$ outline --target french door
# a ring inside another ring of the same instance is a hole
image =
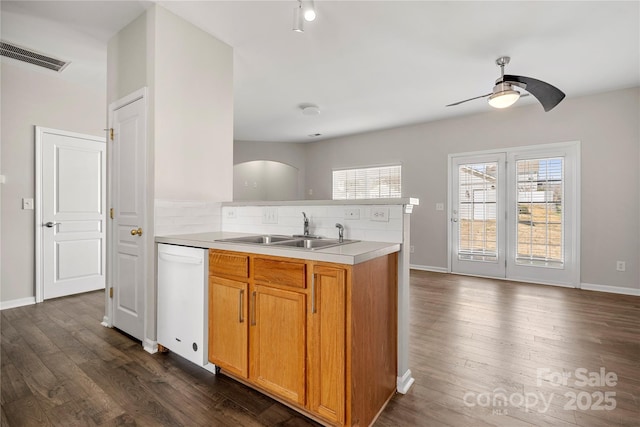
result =
[[[579,143],[563,143],[494,152],[450,156],[450,260],[451,272],[573,287],[579,287]]]

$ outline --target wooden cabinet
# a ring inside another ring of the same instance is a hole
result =
[[[309,402],[308,409],[328,420],[343,424],[345,419],[345,411],[346,401],[345,397],[346,341],[346,285],[347,271],[343,268],[339,268],[324,266],[314,266],[312,273],[311,297],[308,330],[309,330],[308,353],[309,367],[308,371],[309,385],[308,392]]]
[[[247,321],[248,299],[248,284],[215,276],[209,276],[209,283],[209,360],[221,368],[240,376],[244,378],[248,378],[248,334]]]
[[[212,250],[210,254],[210,294],[209,353],[210,361],[221,367],[225,372],[327,425],[370,425],[394,393],[396,385],[397,293],[397,254],[386,255],[354,266],[244,253]]]
[[[306,395],[305,366],[306,342],[306,319],[305,294],[261,285],[254,285],[251,303],[252,316],[250,328],[250,379],[265,389],[297,404],[304,405]]]

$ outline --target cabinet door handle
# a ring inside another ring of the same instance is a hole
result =
[[[251,309],[251,325],[254,326],[256,325],[256,291],[253,291],[252,294],[252,302],[250,307]]]
[[[312,305],[312,314],[316,314],[316,293],[315,286],[316,278],[316,274],[314,273],[312,277],[311,293]]]
[[[239,293],[239,323],[244,323],[243,308],[244,290],[240,290]]]

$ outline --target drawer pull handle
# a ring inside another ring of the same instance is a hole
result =
[[[239,293],[239,323],[244,323],[243,308],[244,290],[240,290]]]
[[[254,326],[256,325],[256,291],[253,291],[252,294],[251,315],[252,313],[251,320],[251,325]]]

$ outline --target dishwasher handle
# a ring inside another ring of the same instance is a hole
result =
[[[164,253],[158,253],[160,259],[162,260],[179,263],[185,264],[189,264],[198,265],[203,263],[202,258],[186,256]]]

